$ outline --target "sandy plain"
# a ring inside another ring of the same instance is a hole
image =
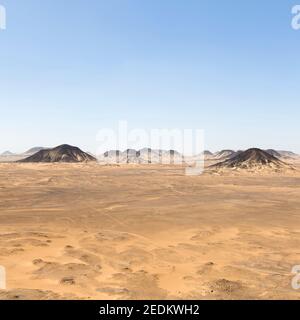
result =
[[[292,289],[291,282],[294,276],[291,272],[293,265],[300,265],[300,163],[293,164],[299,169],[291,173],[222,175],[206,174],[199,176],[185,176],[183,168],[174,166],[129,166],[100,166],[96,164],[29,164],[1,163],[0,168],[0,264],[6,268],[7,278],[7,289],[0,291],[0,299],[299,299],[300,291]]]

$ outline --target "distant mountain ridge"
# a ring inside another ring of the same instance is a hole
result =
[[[291,151],[289,151],[279,150],[278,153],[282,156],[280,157],[289,158],[295,158],[299,157],[299,155]]]
[[[163,150],[147,148],[144,148],[139,150],[132,149],[128,149],[124,151],[116,150],[111,150],[106,152],[98,157],[99,162],[116,163],[120,163],[120,164],[124,163],[131,164],[162,163],[184,163],[184,156],[178,152],[174,150]]]
[[[6,156],[4,157],[8,156],[12,156],[15,154],[9,151],[6,151],[2,153],[1,156]]]
[[[213,162],[222,162],[234,158],[245,151],[236,151],[228,149],[221,150],[214,153],[208,150],[204,151],[200,154],[192,156],[186,156],[181,154],[175,150],[163,150],[159,149],[143,148],[139,150],[129,149],[124,151],[116,150],[112,150],[108,151],[103,154],[96,156],[89,152],[83,152],[82,150],[78,149],[72,153],[71,148],[76,148],[69,145],[63,145],[55,148],[66,146],[65,150],[55,151],[54,148],[34,147],[21,154],[16,154],[9,151],[3,152],[0,156],[2,161],[16,161],[20,160],[38,162],[66,162],[97,161],[107,163],[141,164],[152,163],[164,163],[162,164],[175,163],[177,164],[194,161],[201,161],[204,159]],[[300,156],[293,152],[289,151],[271,149],[263,150],[263,151],[275,157],[284,161],[300,159]]]
[[[32,155],[42,150],[47,149],[43,147],[34,147],[30,149],[25,152],[24,151],[24,155]]]
[[[193,156],[185,156],[174,150],[165,150],[146,148],[138,150],[130,149],[124,151],[116,150],[111,150],[104,153],[104,154],[97,157],[100,162],[117,163],[125,163],[139,164],[146,163],[183,163],[187,160],[192,160],[190,159],[198,160],[204,157],[204,159],[212,161],[225,161],[233,158],[245,152],[240,150],[236,151],[228,149],[223,150],[213,153],[208,150],[203,151],[202,154]],[[289,151],[279,151],[272,149],[262,150],[268,154],[273,155],[278,159],[282,158],[286,159],[291,158],[295,158],[299,157],[294,153]]]

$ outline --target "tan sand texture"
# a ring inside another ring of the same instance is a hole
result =
[[[183,168],[179,166],[143,165],[101,166],[95,163],[69,164],[47,164],[7,163],[0,164],[0,264],[6,268],[7,280],[7,290],[0,290],[0,299],[299,299],[300,292],[292,288],[292,266],[300,264],[300,183],[299,164],[295,161],[293,165],[297,170],[272,173],[209,173],[193,177],[185,176]]]

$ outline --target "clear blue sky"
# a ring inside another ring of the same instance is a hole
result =
[[[206,148],[214,151],[225,148],[242,149],[254,146],[265,148],[289,149],[300,153],[300,32],[291,28],[291,9],[298,1],[280,0],[229,0],[225,1],[197,0],[85,0],[0,0],[7,10],[7,31],[0,31],[0,151],[9,150],[20,152],[33,146],[53,146],[63,143],[70,143],[92,151],[97,147],[96,136],[98,130],[104,127],[116,127],[118,120],[128,120],[130,127],[153,128],[195,128],[206,129]]]

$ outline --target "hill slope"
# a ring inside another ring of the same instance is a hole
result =
[[[213,159],[219,160],[223,160],[231,158],[236,155],[234,150],[222,150],[220,151],[215,153],[213,157],[215,158]]]
[[[211,166],[211,168],[220,169],[263,169],[265,168],[277,170],[280,169],[292,169],[292,167],[277,158],[269,153],[260,149],[252,148],[238,154],[232,158],[229,159]]]
[[[51,149],[43,149],[39,151],[33,155],[27,158],[21,160],[18,162],[32,162],[36,163],[39,162],[43,163],[66,162],[71,163],[82,162],[97,161],[94,157],[76,147],[65,144]]]

